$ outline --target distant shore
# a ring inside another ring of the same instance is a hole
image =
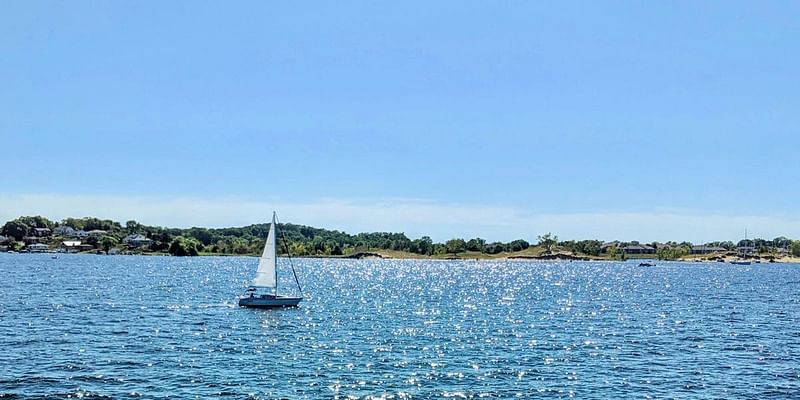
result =
[[[741,258],[755,262],[800,262],[800,241],[779,237],[769,240],[757,238],[734,243],[729,241],[694,244],[687,242],[646,243],[635,241],[559,240],[558,236],[548,233],[537,236],[535,244],[521,238],[507,242],[489,241],[478,237],[469,239],[455,238],[442,242],[436,242],[426,235],[413,240],[403,233],[391,232],[350,233],[289,223],[276,223],[277,229],[280,233],[278,252],[292,256],[357,259],[507,260],[679,260],[693,262],[698,260],[728,262]],[[123,223],[91,217],[67,218],[55,222],[41,216],[23,216],[7,222],[0,229],[0,251],[80,253],[163,256],[254,256],[262,253],[270,224],[263,223],[240,227],[220,228],[172,228],[146,225],[130,220]]]
[[[495,255],[489,255],[473,252],[432,256],[425,256],[406,252],[377,250],[368,252],[362,252],[345,255],[316,255],[292,256],[292,258],[303,259],[317,258],[321,259],[364,260],[422,260],[445,261],[560,261],[639,262],[657,263],[662,262],[677,262],[730,263],[736,261],[749,261],[753,263],[800,263],[800,257],[763,255],[744,258],[722,254],[699,255],[687,256],[672,260],[664,260],[639,254],[638,257],[625,259],[605,257],[580,255],[556,252],[533,255],[526,251]],[[173,257],[168,253],[142,252],[123,252],[110,255],[140,256],[147,257]],[[217,253],[199,253],[197,257],[258,257],[254,254],[244,254],[240,255]],[[30,253],[23,251],[13,253],[22,254],[48,254],[55,257],[66,253],[53,251],[38,253]],[[77,253],[68,253],[78,255],[107,255],[103,252],[88,251]],[[283,253],[280,257],[287,257]]]

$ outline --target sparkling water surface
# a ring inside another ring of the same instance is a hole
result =
[[[302,282],[305,299],[297,309],[261,310],[237,307],[235,296],[243,291],[256,268],[256,258],[191,258],[75,255],[1,254],[0,259],[0,398],[372,398],[699,398],[786,399],[800,396],[800,265],[784,264],[661,263],[653,268],[638,267],[636,262],[526,262],[292,259]],[[289,293],[297,292],[289,268],[281,268],[280,282]]]

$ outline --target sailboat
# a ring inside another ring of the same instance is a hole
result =
[[[739,258],[731,261],[730,263],[736,265],[750,265],[751,261],[747,260],[748,247],[747,234],[747,229],[745,229],[744,244],[745,246],[740,248]]]
[[[294,297],[278,295],[278,284],[276,264],[276,213],[273,211],[273,216],[265,246],[257,268],[256,274],[244,295],[239,296],[239,306],[247,307],[262,308],[295,307],[304,299],[301,297]],[[292,265],[292,270],[299,290],[302,295],[302,292],[297,275]]]

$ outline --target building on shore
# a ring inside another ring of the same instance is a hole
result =
[[[645,245],[634,242],[635,243],[625,243],[616,241],[614,242],[609,242],[601,244],[601,253],[607,253],[609,248],[615,247],[618,252],[623,252],[626,254],[653,254],[657,253],[655,248],[649,245]]]
[[[29,252],[34,253],[39,253],[46,252],[49,250],[49,246],[45,244],[38,243],[34,243],[26,246],[26,250]]]
[[[82,241],[69,240],[71,241],[62,241],[59,247],[60,251],[71,253],[76,253],[83,250]]]
[[[140,247],[149,245],[153,241],[140,234],[131,234],[122,239],[122,243],[130,247]]]
[[[70,237],[75,236],[77,231],[71,227],[69,226],[64,225],[60,225],[60,226],[54,228],[53,233],[57,235]]]
[[[720,252],[725,252],[728,250],[720,246],[699,245],[693,245],[691,248],[691,254],[708,254]]]

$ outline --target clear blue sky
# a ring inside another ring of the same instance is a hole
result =
[[[797,175],[800,168],[800,6],[799,2],[594,2],[286,2],[0,2],[0,145],[5,173],[0,174],[0,220],[25,212],[60,218],[90,214],[162,225],[236,225],[269,219],[267,209],[278,208],[284,220],[351,231],[393,230],[443,240],[455,235],[504,240],[552,231],[571,238],[667,240],[737,239],[747,226],[756,235],[800,235]]]

